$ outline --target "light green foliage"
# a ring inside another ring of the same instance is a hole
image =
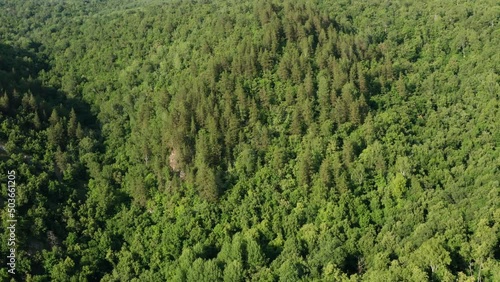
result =
[[[15,280],[40,281],[493,281],[499,280],[499,144],[499,5],[494,1],[324,1],[165,1],[161,0],[21,1],[5,0],[0,4],[0,172],[15,169],[18,175],[18,219],[19,263]],[[2,237],[1,252],[7,253],[6,237]],[[7,195],[6,185],[2,184],[2,195]],[[1,218],[8,216],[2,205]],[[1,279],[9,277],[2,268]]]

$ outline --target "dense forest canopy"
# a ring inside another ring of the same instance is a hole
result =
[[[48,281],[500,281],[500,85],[500,4],[495,0],[356,1],[339,0],[293,1],[221,1],[99,0],[27,1],[0,0],[0,163],[2,195],[7,195],[7,171],[16,170],[17,191],[17,259],[15,276],[7,272],[7,230],[1,241],[1,280]],[[6,197],[2,196],[0,213],[4,230],[8,227]]]

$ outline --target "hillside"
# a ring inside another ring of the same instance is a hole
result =
[[[36,281],[500,281],[500,98],[500,5],[495,1],[275,1],[127,1],[105,0],[24,1],[0,0],[0,115],[0,163],[2,195],[7,195],[7,171],[16,170],[17,200],[17,263],[14,277],[3,267],[0,271],[1,280]],[[6,197],[1,202],[2,225],[8,227]],[[1,252],[8,255],[7,230],[1,240]],[[8,258],[3,254],[0,263],[5,266]]]

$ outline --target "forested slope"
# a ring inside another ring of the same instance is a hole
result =
[[[3,173],[15,169],[18,176],[18,247],[17,280],[42,281],[500,281],[500,161],[499,75],[500,71],[500,5],[494,1],[243,1],[24,1],[0,0],[0,168]],[[2,224],[7,227],[6,209],[2,203]],[[8,252],[6,238],[2,237],[1,254]],[[3,267],[0,274],[4,280],[12,278]],[[2,181],[2,196],[8,188]]]

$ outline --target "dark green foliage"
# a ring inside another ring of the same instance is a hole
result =
[[[500,144],[499,83],[499,4],[492,0],[403,2],[355,1],[75,1],[20,1],[0,0],[0,170],[15,170],[19,176],[18,211],[19,260],[15,280],[35,281],[496,281],[500,279],[500,224],[498,148]],[[6,236],[2,236],[0,262],[5,266]],[[5,227],[6,209],[2,201],[1,216]],[[9,279],[8,273],[2,268],[0,278]],[[3,196],[8,187],[2,182]]]

